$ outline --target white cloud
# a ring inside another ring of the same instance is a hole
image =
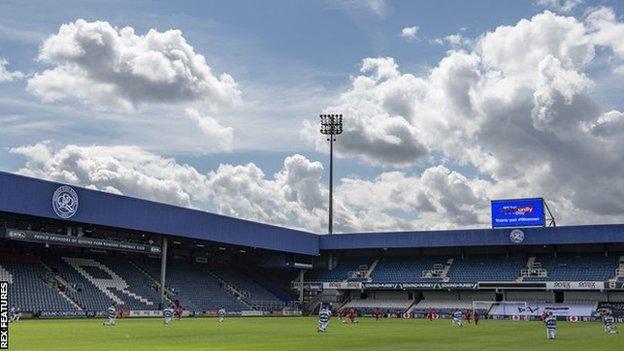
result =
[[[536,0],[536,4],[555,11],[563,13],[570,13],[576,7],[584,3],[584,0]]]
[[[424,162],[444,162],[474,167],[482,179],[468,182],[475,193],[484,194],[479,186],[488,180],[487,198],[544,196],[563,214],[562,223],[611,222],[624,220],[624,181],[618,176],[624,172],[624,155],[616,150],[622,148],[619,110],[601,115],[601,106],[589,95],[595,84],[587,74],[600,47],[610,49],[617,59],[620,42],[614,34],[622,23],[616,21],[611,10],[600,9],[582,21],[547,11],[511,26],[501,26],[478,37],[470,49],[453,49],[423,77],[401,71],[393,58],[365,59],[362,68],[362,74],[353,78],[351,85],[327,111],[344,113],[345,134],[337,139],[338,155],[357,157],[374,164],[399,167]],[[400,121],[403,138],[397,138],[400,142],[379,145],[380,141],[366,136],[376,132],[382,142],[391,139],[378,125],[389,120]],[[315,139],[309,122],[303,132],[321,151],[326,144],[319,138]],[[473,217],[476,212],[463,209],[463,214],[483,224],[483,217]],[[450,226],[469,222],[457,217],[446,222]],[[348,136],[353,134],[360,144],[354,145]]]
[[[11,71],[7,70],[6,66],[8,65],[8,61],[2,58],[0,58],[0,83],[5,82],[10,82],[16,80],[22,79],[24,76],[23,72],[17,71]]]
[[[390,163],[401,167],[415,164],[427,151],[425,146],[420,142],[417,130],[404,116],[410,113],[412,99],[422,91],[417,78],[411,75],[400,75],[396,64],[392,58],[363,59],[361,70],[365,75],[353,78],[351,90],[342,94],[336,105],[327,108],[326,112],[344,113],[344,134],[338,137],[335,150],[339,156],[360,156],[371,164]],[[303,133],[304,137],[314,143],[319,150],[325,150],[327,142],[319,135],[316,121],[306,121]]]
[[[421,163],[423,170],[414,173],[403,170],[385,172],[372,179],[343,178],[337,182],[335,214],[337,231],[356,231],[487,226],[489,199],[516,197],[545,196],[550,203],[561,224],[608,223],[624,221],[624,140],[624,112],[616,110],[606,112],[590,94],[596,84],[589,74],[598,52],[606,51],[617,63],[620,55],[617,33],[620,24],[609,9],[596,9],[581,20],[547,11],[509,26],[501,26],[479,36],[470,47],[452,49],[427,73],[419,76],[402,70],[392,57],[366,58],[347,89],[323,111],[343,114],[345,133],[337,138],[336,151],[340,157],[358,157],[374,165],[404,167]],[[200,173],[192,167],[134,147],[70,146],[55,148],[46,143],[12,149],[27,158],[27,163],[20,173],[65,181],[111,191],[203,208],[234,216],[323,232],[325,227],[327,190],[321,183],[322,165],[297,154],[287,158],[281,170],[268,176],[257,165],[222,165],[207,174]],[[317,120],[307,122],[301,134],[322,151],[328,144],[318,133]],[[189,116],[201,128],[227,135],[227,129],[214,124],[208,114],[191,112]],[[464,175],[457,166],[468,170]]]
[[[624,40],[621,39],[624,37],[624,23],[617,21],[615,13],[612,9],[604,7],[598,7],[587,14],[586,22],[591,31],[590,38],[594,44],[609,47],[620,60],[624,60]]]
[[[217,120],[209,116],[203,115],[195,109],[191,108],[186,108],[186,116],[195,122],[200,131],[208,138],[213,141],[212,146],[218,150],[223,151],[231,149],[233,142],[233,136],[234,132],[233,128],[221,126]]]
[[[240,92],[234,79],[228,74],[215,75],[203,56],[195,52],[193,47],[189,45],[179,30],[158,31],[153,29],[144,35],[137,35],[132,27],[117,28],[104,21],[90,22],[80,19],[74,22],[62,25],[57,33],[44,40],[39,53],[39,60],[54,67],[34,75],[29,79],[27,89],[43,101],[48,102],[69,99],[75,99],[87,105],[105,109],[117,109],[130,110],[140,103],[199,103],[211,108],[229,106],[239,99]]]
[[[447,44],[454,48],[459,49],[463,48],[468,49],[472,48],[473,44],[474,44],[473,40],[464,36],[460,33],[455,33],[457,34],[452,34],[442,38],[437,38],[432,40],[431,42],[439,45],[443,45]]]
[[[11,153],[24,156],[27,164],[18,171],[24,175],[53,180],[109,192],[208,210],[231,216],[325,233],[327,224],[327,190],[321,182],[323,167],[320,162],[313,162],[301,155],[296,154],[286,158],[280,171],[269,178],[256,164],[236,165],[222,164],[215,170],[202,174],[193,167],[146,151],[134,146],[83,146],[69,145],[57,148],[46,142],[10,149]],[[344,178],[339,181],[335,194],[335,227],[337,232],[431,228],[471,225],[483,222],[487,215],[486,182],[476,179],[469,179],[442,166],[427,168],[419,177],[400,172],[386,172],[371,180]]]
[[[419,176],[409,175],[403,172],[385,172],[372,180],[342,179],[336,195],[360,218],[367,219],[355,229],[368,231],[372,230],[423,229],[434,229],[483,225],[488,219],[488,201],[487,194],[488,182],[476,179],[470,179],[441,165],[425,169]]]
[[[208,175],[210,186],[214,193],[213,201],[216,206],[218,212],[228,215],[293,227],[303,228],[318,232],[322,231],[325,225],[327,191],[321,186],[320,179],[323,169],[322,165],[318,162],[312,162],[300,155],[293,155],[284,160],[283,168],[271,178],[266,177],[263,171],[252,163],[245,165],[222,165]]]
[[[559,16],[547,11],[535,16],[530,20],[523,19],[513,26],[501,26],[492,32],[487,33],[478,43],[478,51],[487,69],[504,73],[506,77],[513,75],[519,78],[533,80],[537,78],[539,63],[549,55],[560,61],[564,68],[568,69],[581,70],[594,58],[595,51],[590,39],[587,34],[587,29],[584,24],[571,17]]]
[[[323,168],[319,162],[312,162],[300,155],[294,155],[285,159],[283,169],[272,177],[268,177],[255,164],[237,165],[222,164],[214,171],[203,175],[190,165],[177,163],[174,159],[163,157],[134,146],[85,146],[69,145],[57,148],[48,143],[39,143],[32,145],[13,148],[9,152],[26,157],[26,165],[18,171],[22,175],[53,180],[114,193],[158,201],[175,205],[196,207],[242,218],[319,231],[326,217],[325,202],[327,197],[325,189],[321,187],[320,179]]]
[[[412,40],[417,38],[417,35],[419,28],[418,26],[414,26],[410,27],[406,27],[402,29],[401,36],[407,39]]]
[[[607,112],[600,116],[591,127],[591,132],[595,135],[602,137],[619,137],[624,135],[624,113],[616,110],[611,111]]]
[[[25,167],[18,171],[22,174],[35,177],[54,180],[120,194],[155,200],[177,205],[190,206],[193,201],[207,201],[210,192],[204,176],[188,165],[180,165],[171,159],[163,158],[133,146],[84,146],[68,145],[57,150],[48,144],[38,144],[13,148],[9,152],[24,156],[27,161]]]

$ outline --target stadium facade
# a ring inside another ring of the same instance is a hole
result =
[[[222,306],[233,312],[286,314],[296,311],[312,312],[323,301],[333,302],[336,308],[356,308],[365,313],[376,307],[401,315],[421,315],[433,309],[440,315],[456,309],[479,309],[493,316],[536,316],[548,309],[561,316],[590,318],[602,307],[622,312],[624,304],[624,225],[605,225],[348,234],[321,235],[47,181],[0,172],[0,280],[9,281],[10,302],[23,311],[40,316],[85,316],[101,314],[112,301],[134,315],[148,315],[170,301],[179,300],[191,314],[211,314]]]

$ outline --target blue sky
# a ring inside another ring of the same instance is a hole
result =
[[[523,19],[528,21],[548,9],[561,18],[568,17],[589,28],[588,15],[600,7],[609,9],[619,21],[624,13],[624,3],[617,1],[542,0],[537,1],[382,1],[325,0],[320,1],[3,1],[0,5],[0,58],[8,61],[5,70],[22,72],[24,77],[0,83],[0,119],[5,126],[0,131],[0,170],[19,172],[35,156],[13,151],[17,147],[43,143],[56,152],[68,145],[87,146],[133,145],[153,154],[187,164],[203,174],[217,169],[221,163],[235,165],[254,163],[270,178],[283,168],[285,158],[296,153],[326,165],[327,153],[301,134],[305,119],[316,124],[319,112],[333,108],[349,108],[359,104],[347,99],[355,99],[354,78],[369,74],[361,70],[364,58],[392,57],[400,73],[424,79],[452,52],[476,52],[483,61],[487,57],[478,48],[481,38],[501,26],[516,26]],[[144,36],[151,28],[161,32],[177,28],[196,54],[202,55],[216,77],[225,72],[233,78],[240,93],[240,101],[225,107],[206,107],[205,101],[194,100],[192,108],[199,109],[200,120],[216,121],[220,134],[199,135],[192,121],[172,115],[184,114],[185,103],[162,104],[143,101],[139,95],[130,111],[95,106],[65,92],[68,98],[49,99],[28,87],[32,78],[46,70],[72,63],[39,59],[44,41],[59,32],[60,25],[73,23],[79,19],[107,22],[114,28],[133,27],[135,35]],[[336,177],[373,181],[385,173],[398,172],[418,178],[427,169],[440,165],[471,180],[496,181],[498,186],[505,183],[504,172],[491,170],[486,164],[487,151],[476,161],[452,154],[454,146],[432,144],[419,128],[418,116],[401,116],[415,127],[410,131],[420,140],[411,147],[427,155],[417,159],[387,162],[375,155],[375,145],[341,149],[341,157],[336,167]],[[620,61],[615,43],[596,43],[596,55],[580,69],[593,83],[587,85],[586,92],[600,113],[624,109],[620,96],[624,89],[623,77],[614,74]],[[225,147],[213,147],[210,138],[230,135],[226,128],[231,128],[232,142]],[[385,214],[405,212],[398,217],[409,220],[412,209],[380,209]],[[484,220],[471,217],[474,223],[450,221],[448,225],[480,225]],[[186,204],[215,210],[212,198],[211,205],[196,200]],[[402,28],[418,27],[413,38],[402,36]],[[454,33],[467,41],[454,44],[444,38]],[[485,139],[470,152],[492,147]],[[560,198],[561,207],[573,206],[574,200]],[[322,172],[321,179],[325,183],[327,172]],[[87,182],[87,186],[104,187]],[[514,191],[506,188],[500,194]],[[374,71],[382,66],[374,63]],[[353,92],[352,98],[342,95]]]

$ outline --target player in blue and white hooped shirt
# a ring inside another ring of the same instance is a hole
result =
[[[166,324],[167,325],[171,323],[173,319],[174,315],[174,310],[172,306],[173,305],[169,305],[163,310],[164,324]]]
[[[331,311],[330,310],[327,306],[321,305],[321,307],[319,313],[319,321],[317,329],[317,332],[324,332],[326,329],[331,315]]]
[[[108,319],[106,322],[102,323],[107,326],[112,326],[116,325],[117,311],[117,310],[114,303],[107,309],[107,315]]]
[[[612,315],[610,311],[606,311],[608,312],[605,312],[602,318],[602,319],[604,326],[604,332],[606,333],[613,334],[617,334],[618,332],[615,326],[615,319]]]
[[[220,323],[223,323],[226,316],[226,311],[224,307],[222,307],[222,308],[218,310],[218,319]]]
[[[544,321],[545,327],[546,325],[547,335],[547,339],[555,339],[556,337],[557,320],[552,311],[549,311],[547,316]]]
[[[17,316],[18,314],[15,306],[12,306],[9,311],[9,322],[14,322],[20,319]]]
[[[457,310],[453,313],[452,320],[452,326],[458,325],[457,326],[463,327],[463,312],[459,309],[455,309]]]

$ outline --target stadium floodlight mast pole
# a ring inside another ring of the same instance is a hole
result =
[[[164,308],[165,304],[165,293],[166,279],[167,261],[168,241],[166,237],[163,237],[162,243],[161,256],[161,263],[160,286],[160,309]]]
[[[329,191],[328,230],[328,234],[333,234],[333,144],[336,140],[336,135],[342,134],[343,131],[342,114],[320,114],[321,126],[320,130],[321,134],[326,135],[327,139],[330,143],[330,154]]]

